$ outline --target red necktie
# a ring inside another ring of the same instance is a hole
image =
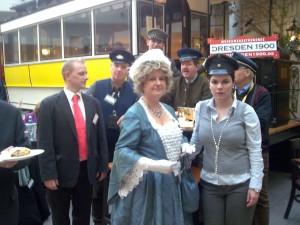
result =
[[[88,152],[87,141],[86,132],[86,128],[84,118],[79,106],[78,103],[79,96],[78,95],[74,95],[72,99],[73,103],[74,118],[75,122],[76,130],[77,134],[78,144],[79,155],[81,160],[86,160],[87,158]]]

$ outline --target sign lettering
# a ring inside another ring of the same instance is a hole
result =
[[[212,38],[208,38],[208,44],[210,44],[210,54],[212,55],[220,53],[225,54],[231,56],[232,52],[238,52],[248,57],[249,58],[266,57],[279,58],[279,53],[277,50],[277,46],[278,34],[274,34],[273,36],[267,37],[252,38],[243,36],[232,39],[222,39],[216,40]]]

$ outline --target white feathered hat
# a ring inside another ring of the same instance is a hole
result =
[[[130,78],[133,80],[136,73],[136,71],[143,63],[148,62],[162,62],[166,64],[170,67],[171,65],[171,63],[169,59],[165,56],[163,51],[160,49],[151,49],[146,52],[138,58],[135,61],[130,68],[129,73]]]

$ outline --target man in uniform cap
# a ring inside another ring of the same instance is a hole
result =
[[[159,42],[159,41],[164,42],[165,42],[168,37],[168,34],[164,31],[158,28],[151,28],[153,29],[149,29],[147,33],[148,35],[148,39],[151,40],[155,40]]]
[[[172,87],[170,92],[165,95],[162,99],[162,101],[168,104],[174,108],[176,111],[178,107],[194,107],[198,101],[207,99],[212,97],[209,87],[208,78],[204,77],[197,73],[199,66],[199,60],[202,56],[201,52],[191,48],[182,48],[177,51],[177,54],[180,60],[181,64],[181,70],[182,76],[174,78],[174,83]]]
[[[147,33],[148,37],[147,45],[149,50],[154,49],[159,49],[164,50],[166,39],[168,38],[168,34],[164,31],[158,28],[152,28],[154,29],[149,29]],[[178,70],[174,61],[175,60],[169,59],[171,63],[171,68],[173,72],[173,76],[176,77],[181,75],[180,71]]]
[[[86,91],[86,93],[95,97],[100,101],[102,107],[105,126],[108,149],[109,162],[113,161],[114,148],[120,133],[117,123],[118,119],[124,114],[131,105],[135,103],[138,97],[133,90],[132,84],[126,81],[130,65],[135,61],[135,57],[132,54],[125,50],[118,49],[110,53],[111,64],[110,68],[111,74],[111,78],[97,81]],[[96,225],[101,224],[103,210],[103,202],[106,202],[106,198],[103,197],[103,185],[108,185],[101,182],[94,183],[92,210],[92,215]]]
[[[121,49],[117,49],[110,53],[110,59],[113,63],[118,64],[128,64],[129,67],[135,60],[134,56],[129,52],[125,50]]]
[[[260,85],[254,83],[254,79],[256,72],[258,68],[255,62],[241,54],[236,52],[234,52],[232,56],[237,61],[239,65],[239,69],[235,73],[235,86],[234,93],[237,99],[250,105],[254,108],[260,121],[262,140],[262,152],[264,163],[264,174],[262,188],[260,192],[259,199],[254,214],[253,225],[269,225],[269,211],[268,186],[269,162],[269,151],[268,147],[269,137],[269,121],[271,114],[271,98],[270,94],[267,89]]]

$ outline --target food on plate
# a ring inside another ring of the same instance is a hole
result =
[[[11,157],[18,157],[28,155],[30,154],[30,149],[26,148],[15,148],[13,152],[12,154],[11,152]]]

